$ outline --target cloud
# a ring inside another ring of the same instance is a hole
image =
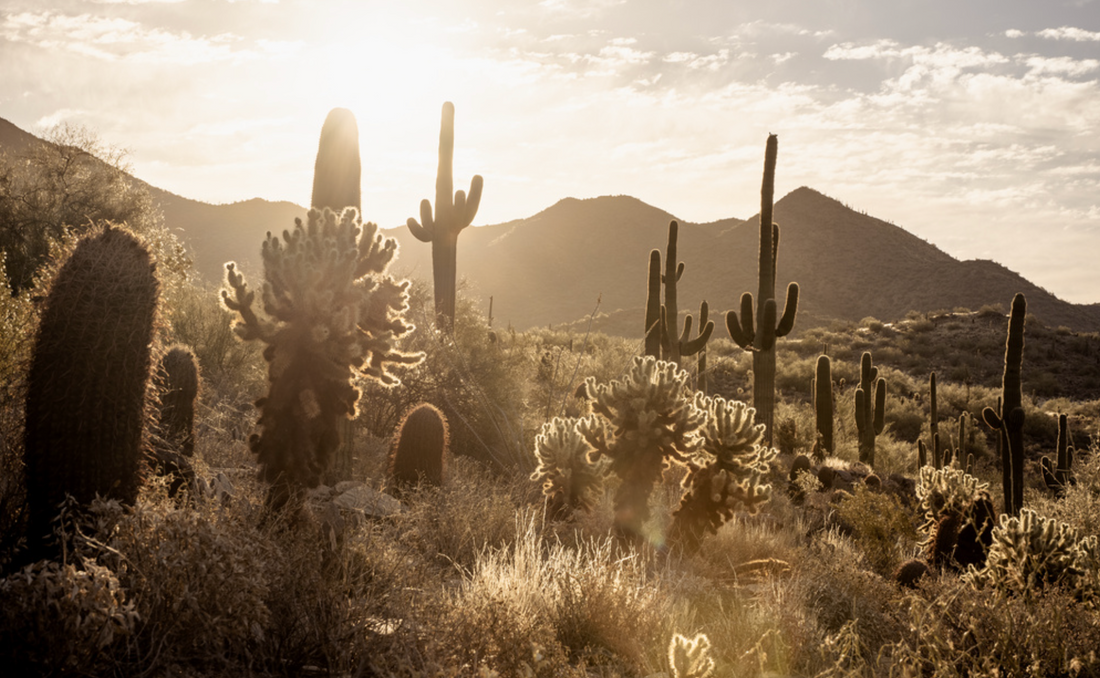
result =
[[[626,0],[542,0],[537,4],[545,10],[553,14],[572,19],[590,19],[599,16],[616,7],[626,4]]]
[[[1063,26],[1064,27],[1043,30],[1036,33],[1039,37],[1057,40],[1066,40],[1078,42],[1100,42],[1100,32],[1093,32],[1073,27]]]
[[[176,33],[160,28],[146,28],[142,24],[126,19],[89,15],[67,15],[48,12],[34,13],[6,14],[0,22],[0,37],[15,43],[24,43],[49,50],[63,50],[105,61],[125,61],[134,63],[187,65],[253,58],[261,54],[269,55],[273,51],[287,51],[293,43],[270,41],[256,44],[257,49],[242,49],[237,46],[244,40],[231,33],[196,37],[185,31]]]

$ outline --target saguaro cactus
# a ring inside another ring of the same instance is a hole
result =
[[[661,293],[661,255],[658,249],[651,250],[648,269],[647,290],[647,298],[645,310],[645,330],[644,351],[645,355],[660,359],[661,355],[662,332]]]
[[[444,481],[449,453],[449,433],[446,417],[439,409],[428,403],[421,403],[408,411],[398,426],[390,452],[389,467],[390,474],[398,487],[408,486],[423,482],[439,487]]]
[[[661,340],[664,360],[680,365],[682,356],[696,355],[705,345],[713,331],[714,323],[701,318],[699,336],[694,339],[689,339],[694,321],[689,314],[686,318],[683,330],[677,338],[678,318],[678,283],[685,270],[685,263],[677,261],[678,224],[674,219],[669,225],[665,264],[665,271],[661,279],[665,290],[664,301],[661,310],[661,325],[662,333]]]
[[[983,418],[987,425],[1001,433],[1003,446],[1002,457],[1005,492],[1005,513],[1012,515],[1018,515],[1023,503],[1023,434],[1024,412],[1022,404],[1022,389],[1021,374],[1024,340],[1024,324],[1026,312],[1026,297],[1021,293],[1017,293],[1012,302],[1006,342],[1005,363],[1002,382],[1002,392],[999,412],[987,407],[983,411]]]
[[[753,350],[754,400],[757,422],[765,425],[767,444],[771,446],[774,424],[776,357],[775,346],[776,338],[786,336],[794,327],[799,289],[797,283],[791,283],[788,287],[783,315],[777,323],[777,307],[775,299],[775,286],[779,233],[779,227],[772,221],[775,171],[777,155],[777,136],[771,135],[767,139],[761,196],[759,268],[759,285],[755,305],[756,328],[753,324],[754,302],[753,295],[747,291],[741,298],[741,318],[734,310],[726,313],[726,325],[731,337],[742,349]]]
[[[875,437],[883,432],[885,422],[884,418],[885,410],[886,388],[885,378],[878,377],[878,368],[872,366],[872,358],[870,352],[863,352],[861,359],[860,381],[855,393],[855,417],[858,434],[859,459],[873,468],[875,452]]]
[[[159,292],[155,266],[146,247],[126,231],[110,226],[81,240],[59,272],[47,298],[38,330],[28,377],[24,447],[29,516],[28,541],[33,556],[44,556],[51,523],[60,504],[68,494],[84,505],[98,495],[133,503],[140,485],[139,466],[143,450],[147,384],[151,373],[151,345]]]
[[[431,203],[426,199],[420,203],[421,223],[414,218],[408,218],[407,225],[410,231],[419,241],[432,243],[434,299],[436,307],[437,327],[446,332],[452,333],[455,313],[457,240],[460,232],[471,224],[479,206],[484,181],[480,175],[473,176],[468,194],[460,190],[453,193],[454,115],[454,106],[450,101],[443,104],[439,149],[439,162],[437,175],[434,217]]]
[[[707,348],[705,343],[698,349],[697,356],[696,390],[706,395],[708,391],[707,368]],[[700,307],[699,320],[699,325],[704,328],[710,326],[713,331],[713,324],[709,319],[709,307],[706,300],[702,300]]]
[[[361,165],[358,128],[354,115],[349,109],[334,108],[329,113],[322,127],[315,164],[311,207],[319,211],[327,208],[339,215],[346,207],[352,207],[361,214]],[[346,418],[338,423],[340,441],[326,482],[331,484],[351,477],[354,442],[354,421]]]
[[[833,386],[831,376],[831,363],[828,355],[820,355],[817,361],[814,382],[814,395],[813,400],[817,433],[820,437],[820,457],[829,456],[834,450],[834,415]]]
[[[943,468],[943,450],[939,434],[939,428],[937,394],[936,372],[931,372],[929,380],[930,406],[929,415],[929,426],[932,449],[931,448],[933,466],[938,469]]]
[[[1071,482],[1071,470],[1074,453],[1074,448],[1069,445],[1068,416],[1064,413],[1059,415],[1056,462],[1045,456],[1041,460],[1041,464],[1044,482],[1049,489],[1058,495],[1062,495]]]
[[[339,423],[355,415],[359,393],[353,386],[354,370],[387,386],[399,383],[390,370],[396,365],[418,363],[423,355],[402,353],[395,348],[396,341],[414,328],[402,318],[407,309],[407,281],[397,282],[384,273],[396,253],[396,240],[383,238],[374,223],[363,224],[354,210],[346,210],[339,219],[330,211],[310,210],[307,225],[298,220],[292,232],[284,231],[282,240],[269,234],[262,250],[266,283],[263,287],[263,317],[253,309],[254,295],[233,263],[227,264],[228,289],[221,292],[226,305],[242,317],[234,329],[242,339],[264,341],[270,387],[267,396],[258,400],[260,432],[249,441],[261,464],[261,477],[272,484],[267,505],[276,509],[301,494],[302,488],[316,486],[330,464],[339,440]]]

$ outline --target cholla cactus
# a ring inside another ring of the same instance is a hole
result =
[[[753,425],[755,410],[740,401],[728,401],[720,397],[707,397],[700,393],[695,396],[695,406],[707,415],[699,433],[703,441],[699,451],[689,463],[690,472],[683,482],[686,492],[674,516],[671,534],[689,550],[694,550],[707,532],[714,533],[739,510],[754,512],[771,497],[771,486],[764,481],[771,462],[777,454],[775,449],[764,446],[765,425]]]
[[[253,434],[249,444],[260,460],[262,478],[274,484],[268,498],[270,507],[280,506],[303,487],[316,487],[340,441],[338,423],[354,416],[359,393],[352,384],[355,371],[388,386],[400,383],[390,370],[396,365],[417,363],[423,356],[398,352],[394,343],[415,328],[405,321],[408,281],[397,282],[384,273],[396,254],[396,240],[383,238],[374,223],[363,224],[354,208],[345,210],[340,217],[328,210],[310,210],[307,225],[298,220],[292,232],[284,231],[281,240],[269,233],[262,250],[265,278],[262,295],[264,314],[259,316],[253,307],[254,295],[232,263],[227,264],[229,290],[223,290],[223,302],[242,317],[234,329],[243,340],[259,340],[267,344],[264,355],[269,364],[269,392],[258,401],[260,434]]]
[[[640,534],[642,525],[649,518],[648,499],[654,485],[669,462],[687,463],[703,440],[695,433],[705,416],[687,395],[688,374],[673,363],[657,360],[651,356],[635,357],[632,367],[623,379],[597,385],[592,376],[584,383],[592,412],[578,423],[578,429],[594,450],[592,457],[595,462],[605,455],[610,461],[609,469],[623,480],[615,496],[616,526],[627,533]]]
[[[552,512],[561,515],[576,509],[590,510],[595,503],[604,478],[598,465],[592,463],[588,458],[591,447],[577,428],[577,418],[555,418],[544,424],[535,440],[535,453],[538,464],[530,479],[541,483]]]
[[[985,567],[968,573],[969,580],[978,585],[988,585],[1005,592],[1027,595],[1048,585],[1063,585],[1076,590],[1085,597],[1092,598],[1096,595],[1097,538],[1093,536],[1082,539],[1075,528],[1055,519],[1047,519],[1028,509],[1022,509],[1018,518],[1002,514],[999,525],[993,530],[993,540]]]
[[[701,633],[690,639],[678,633],[670,641],[668,658],[673,678],[706,678],[711,675],[715,667],[715,663],[710,654],[711,643],[706,635]]]
[[[920,483],[917,488],[917,494],[925,520],[921,527],[927,536],[922,544],[932,566],[957,568],[983,564],[991,541],[995,512],[986,484],[957,467],[949,466],[941,469],[925,466],[920,469]]]

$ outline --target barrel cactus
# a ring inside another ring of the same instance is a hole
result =
[[[422,482],[438,486],[444,481],[449,453],[449,433],[446,417],[439,409],[428,403],[421,403],[408,411],[399,424],[391,448],[389,459],[389,471],[396,488],[408,487]]]
[[[152,257],[144,244],[126,230],[110,226],[81,240],[61,268],[49,292],[38,329],[27,384],[24,448],[29,516],[28,540],[32,555],[47,556],[50,525],[67,494],[84,506],[98,495],[131,503],[135,500],[141,483],[140,468],[145,447],[146,393],[151,371],[151,348],[159,297],[159,285]]]

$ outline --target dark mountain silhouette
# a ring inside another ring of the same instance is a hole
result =
[[[960,261],[897,226],[856,211],[805,186],[780,199],[775,206],[775,220],[781,227],[777,288],[780,298],[788,282],[796,279],[802,288],[796,331],[838,320],[858,321],[870,315],[888,322],[903,317],[906,313],[998,304],[1007,307],[1016,291],[1027,294],[1029,311],[1048,325],[1100,332],[1100,304],[1076,305],[1061,300],[999,264],[983,260]],[[656,247],[664,251],[671,214],[629,196],[607,196],[582,200],[566,198],[529,218],[467,229],[458,240],[458,271],[466,283],[465,293],[481,298],[486,308],[491,295],[497,324],[522,330],[537,326],[575,324],[582,329],[600,300],[593,329],[640,337],[649,252]],[[253,271],[259,270],[260,246],[267,232],[288,229],[307,209],[290,203],[256,199],[224,205],[205,204],[151,186],[147,187],[164,212],[166,223],[191,249],[198,273],[210,282],[221,282],[226,261],[232,260]],[[743,220],[732,218],[704,224],[680,222],[678,258],[686,264],[679,295],[681,312],[697,313],[700,300],[706,298],[720,327],[725,310],[737,308],[741,293],[757,289],[758,216]],[[431,249],[402,227],[384,229],[401,244],[395,268],[397,273],[431,280]],[[0,119],[0,148],[17,150],[39,140]],[[418,206],[409,205],[410,217]]]

